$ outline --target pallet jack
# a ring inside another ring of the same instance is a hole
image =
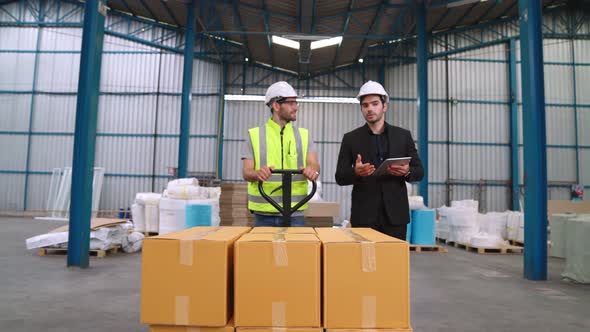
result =
[[[281,226],[282,227],[291,227],[291,215],[312,198],[317,190],[317,185],[315,181],[312,181],[312,188],[311,193],[293,207],[291,207],[292,199],[291,195],[292,177],[295,174],[303,174],[303,170],[276,169],[270,172],[274,174],[282,174],[282,185],[274,191],[282,189],[282,196],[283,208],[265,192],[263,188],[263,182],[259,181],[258,186],[259,191],[263,198],[276,208],[282,215],[283,220]]]

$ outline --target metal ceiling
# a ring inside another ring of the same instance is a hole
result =
[[[306,76],[335,69],[344,66],[354,64],[367,55],[369,46],[416,35],[416,26],[414,15],[416,1],[404,0],[349,0],[345,1],[323,0],[276,1],[262,0],[230,0],[220,1],[204,0],[196,2],[196,24],[197,38],[207,40],[209,47],[215,47],[218,59],[231,63],[242,63],[245,59]],[[427,8],[427,32],[435,32],[518,15],[518,0],[425,0]],[[185,26],[187,0],[109,0],[108,5],[113,8],[139,16],[181,27]],[[300,50],[292,49],[272,43],[272,34],[295,39],[312,36],[316,38],[343,37],[341,44],[320,49],[310,50],[310,40],[300,40]],[[568,0],[543,0],[543,7],[565,4]]]

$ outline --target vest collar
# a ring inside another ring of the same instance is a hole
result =
[[[280,125],[275,122],[272,118],[272,117],[267,121],[266,125],[270,127],[270,129],[275,130],[279,132],[281,131],[281,129]],[[293,125],[292,122],[288,122],[285,126],[285,129],[287,130],[294,126]]]

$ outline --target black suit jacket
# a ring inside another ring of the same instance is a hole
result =
[[[375,147],[369,132],[369,128],[367,124],[345,134],[343,138],[339,154],[337,168],[335,176],[336,182],[340,185],[353,185],[352,195],[351,218],[352,225],[356,227],[370,227],[376,224],[383,205],[387,214],[387,219],[391,225],[403,225],[409,223],[409,205],[407,197],[406,181],[410,182],[419,181],[423,178],[424,171],[410,131],[386,123],[389,148],[389,158],[404,157],[412,157],[410,165],[410,173],[407,178],[388,175],[363,177],[356,176],[353,169],[358,153],[362,156],[363,163],[369,162],[375,154]]]

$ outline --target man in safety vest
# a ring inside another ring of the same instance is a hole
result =
[[[272,169],[302,169],[304,174],[294,174],[292,180],[292,188],[291,193],[292,207],[307,196],[308,180],[316,180],[319,176],[320,168],[317,155],[310,135],[307,129],[294,126],[298,110],[297,94],[291,85],[283,81],[272,84],[267,90],[265,96],[265,104],[270,108],[271,116],[264,125],[249,129],[245,144],[242,152],[243,168],[243,177],[248,183],[248,209],[255,214],[255,226],[282,226],[282,216],[277,209],[265,200],[261,195],[258,188],[258,182],[262,180],[264,192],[282,206],[282,174],[271,174]],[[308,206],[306,204],[291,215],[291,226],[304,226],[303,210]]]

